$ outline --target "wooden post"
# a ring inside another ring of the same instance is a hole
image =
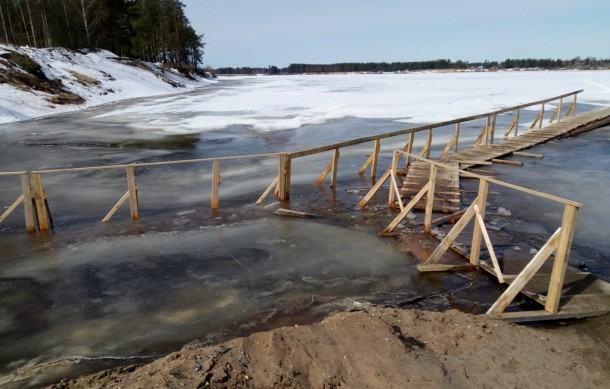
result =
[[[430,169],[429,178],[428,185],[429,183],[429,188],[427,192],[424,222],[424,230],[427,235],[431,232],[431,224],[433,210],[435,191],[437,173],[438,169],[436,165],[431,164]]]
[[[23,198],[24,212],[26,228],[26,232],[31,232],[35,231],[35,213],[34,208],[32,203],[33,197],[33,192],[31,186],[31,176],[29,172],[25,174],[21,175],[22,188]]]
[[[491,126],[491,122],[489,114],[486,119],[486,123],[484,133],[484,146],[488,146],[489,142],[489,133]]]
[[[476,222],[473,227],[474,227],[471,247],[470,262],[472,265],[477,266],[479,265],[479,261],[481,246],[482,235],[482,231],[480,227]],[[481,218],[484,219],[489,188],[489,184],[486,180],[480,179],[478,192],[476,204],[477,204]]]
[[[392,164],[390,168],[391,174],[390,178],[391,182],[390,183],[388,204],[391,209],[395,208],[395,193],[399,198],[402,210],[402,203],[400,200],[400,193],[396,184],[397,168],[398,162],[401,158],[401,154],[400,154],[395,150],[393,153]]]
[[[211,209],[214,210],[219,208],[219,188],[221,183],[220,166],[220,160],[214,159],[212,166],[212,180],[211,203]]]
[[[38,220],[38,230],[43,231],[50,229],[49,216],[49,210],[46,204],[47,196],[42,185],[42,177],[40,173],[32,173],[32,179],[34,183],[34,203],[36,206],[36,216]]]
[[[490,130],[490,143],[493,144],[494,144],[495,131],[496,119],[497,115],[494,114],[493,117]]]
[[[138,188],[135,178],[135,169],[131,166],[126,167],[126,172],[128,184],[129,201],[130,207],[131,219],[135,220],[139,219],[138,204],[138,196],[137,192]]]
[[[331,182],[330,186],[331,188],[335,188],[336,186],[336,182],[338,170],[338,163],[340,152],[338,148],[333,150],[333,154],[332,165]]]
[[[541,111],[540,115],[539,128],[540,130],[542,127],[543,120],[544,116],[545,107],[545,103],[542,103]]]
[[[516,119],[515,130],[515,136],[519,135],[518,134],[519,123],[520,115],[520,109],[517,109],[516,112],[516,116],[515,121]]]
[[[411,162],[411,156],[414,140],[415,133],[413,132],[412,131],[409,135],[409,139],[406,147],[406,151],[408,154],[406,158],[406,160],[405,169],[406,169],[410,166]]]
[[[579,208],[572,205],[566,204],[564,211],[558,245],[555,257],[546,301],[545,310],[553,314],[558,312],[561,294],[567,265],[575,228]]]
[[[32,176],[33,180],[34,192],[34,196],[35,206],[38,223],[39,230],[43,231],[49,229],[50,225],[48,215],[48,209],[46,205],[46,193],[44,192],[41,175],[40,173],[33,173]]]
[[[455,127],[454,138],[455,139],[454,144],[454,152],[457,153],[458,151],[459,144],[460,128],[461,123],[459,122],[457,122]]]
[[[287,153],[280,153],[279,156],[279,174],[278,172],[279,180],[279,189],[278,198],[281,202],[289,199],[290,183],[290,170],[291,168],[290,159]]]
[[[560,98],[559,105],[557,111],[557,122],[560,122],[561,120],[561,111],[563,102],[563,98]]]
[[[566,112],[566,117],[575,116],[576,114],[577,95],[578,94],[574,94],[573,97],[573,101],[567,113]]]
[[[380,141],[378,138],[374,143],[373,157],[372,161],[372,165],[370,174],[371,180],[375,180],[376,176],[376,172],[378,163],[378,157],[380,150]]]
[[[427,136],[426,151],[425,156],[428,160],[430,157],[432,142],[432,128],[429,128],[427,132]]]

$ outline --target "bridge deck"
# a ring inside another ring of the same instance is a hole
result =
[[[503,140],[501,142],[485,146],[477,146],[440,158],[439,162],[452,163],[459,163],[461,168],[464,169],[509,155],[514,152],[526,149],[552,140],[570,136],[610,123],[610,108],[593,111],[584,114],[564,119],[560,122],[553,123],[541,129],[532,129],[518,136]]]
[[[610,108],[594,111],[581,115],[567,118],[560,122],[553,123],[543,128],[531,129],[521,135],[502,140],[498,143],[482,146],[474,146],[456,153],[441,157],[438,161],[453,166],[458,166],[462,169],[467,169],[479,165],[488,164],[492,161],[500,159],[513,153],[548,141],[573,135],[610,123]],[[455,212],[459,207],[459,175],[440,170],[442,176],[437,183],[440,187],[435,194],[434,205],[434,211]],[[408,198],[416,195],[429,180],[429,166],[421,161],[414,161],[408,171],[401,190],[402,197]],[[417,205],[416,209],[424,209],[426,202],[425,195]]]

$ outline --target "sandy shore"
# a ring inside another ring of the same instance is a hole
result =
[[[200,347],[194,342],[181,350],[146,365],[124,367],[58,383],[51,388],[179,388],[336,388],[403,388],[407,387],[460,388],[500,387],[505,388],[603,388],[610,380],[610,319],[609,315],[583,320],[576,320],[536,326],[517,325],[462,313],[455,310],[440,313],[369,306],[357,311],[339,313],[313,325],[284,327],[236,339],[214,346]]]

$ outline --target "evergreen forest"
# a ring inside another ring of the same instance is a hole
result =
[[[124,57],[130,57],[152,62],[161,62],[172,66],[196,68],[202,60],[204,43],[202,35],[198,35],[190,23],[184,12],[184,4],[178,0],[0,0],[0,43],[34,47],[64,47],[72,49],[105,49]]]
[[[267,74],[271,75],[280,74],[293,74],[314,73],[318,74],[352,72],[399,72],[433,70],[450,70],[483,69],[489,70],[504,69],[589,69],[609,68],[610,64],[610,59],[599,59],[590,57],[584,58],[576,57],[568,60],[554,59],[507,59],[501,62],[495,61],[473,62],[458,60],[453,62],[449,59],[443,59],[423,61],[401,62],[394,62],[390,63],[384,62],[317,64],[291,64],[283,69],[273,65],[265,68],[257,67],[224,67],[215,69],[217,74]]]

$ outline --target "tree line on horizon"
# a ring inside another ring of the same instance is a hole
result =
[[[135,58],[151,62],[160,62],[174,66],[196,68],[203,58],[203,35],[198,35],[191,25],[184,12],[184,4],[178,0],[0,0],[0,43],[40,48],[53,47],[64,47],[75,50],[80,49],[105,49],[123,57]]]
[[[522,68],[537,69],[563,69],[606,68],[610,66],[610,59],[599,59],[592,57],[584,58],[576,57],[570,60],[552,59],[507,59],[501,62],[495,61],[473,62],[458,60],[454,62],[449,59],[441,59],[425,61],[399,62],[338,63],[330,64],[291,64],[287,67],[281,69],[276,66],[262,67],[221,67],[215,69],[216,74],[226,75],[237,74],[265,74],[269,75],[315,73],[321,74],[332,73],[359,72],[398,72],[432,70],[451,70],[484,69],[488,70],[499,69],[518,69]]]

